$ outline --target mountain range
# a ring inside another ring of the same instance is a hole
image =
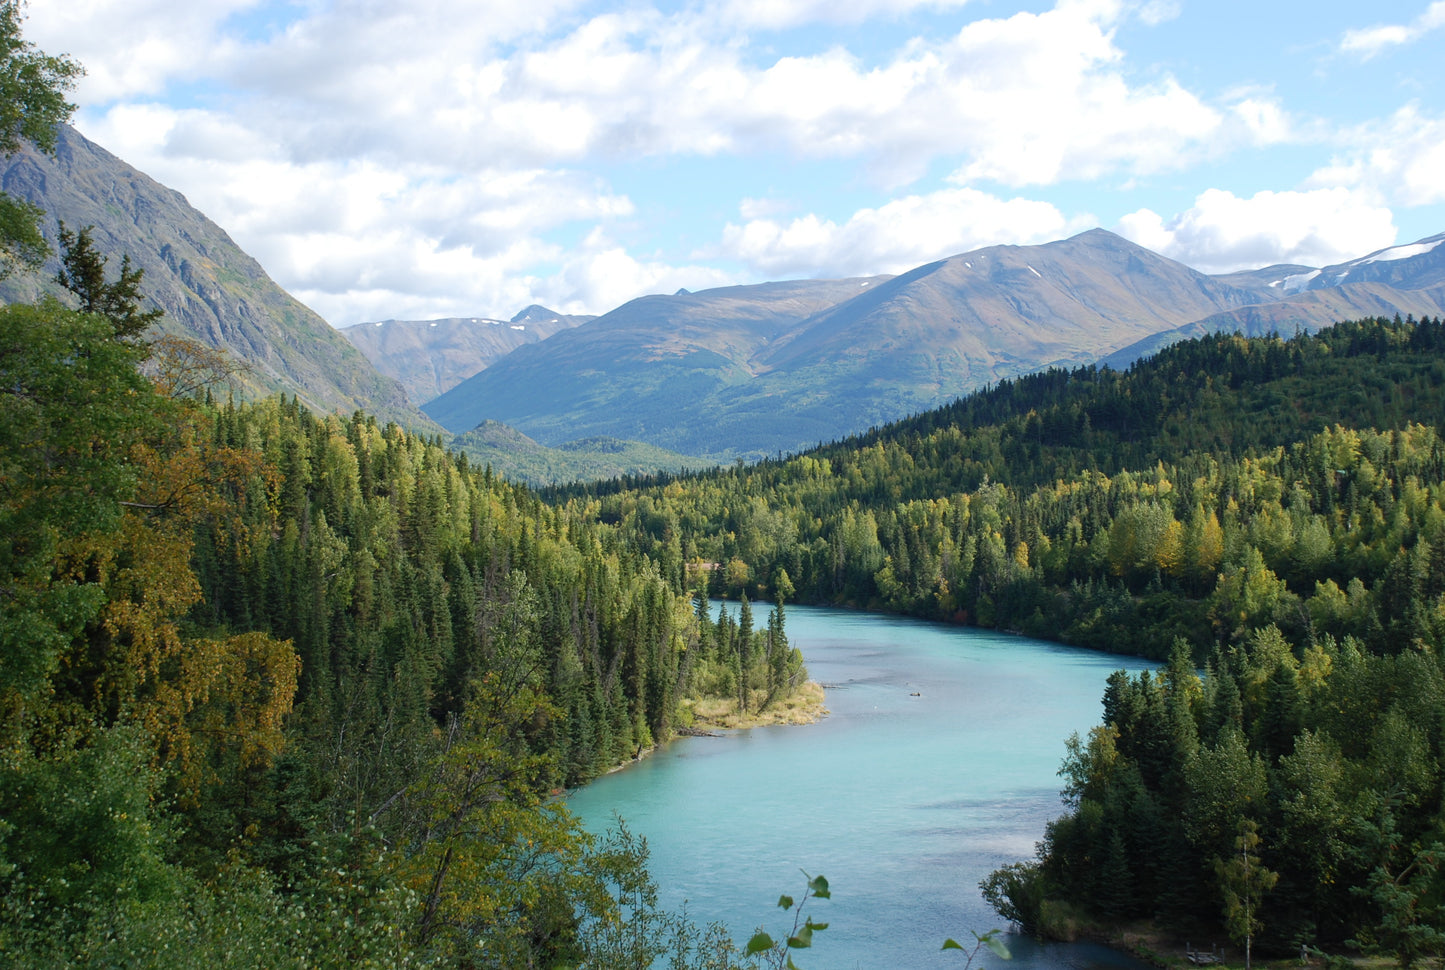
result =
[[[935,407],[982,386],[1043,368],[1103,361],[1118,367],[1186,336],[1223,329],[1250,333],[1312,331],[1344,318],[1444,313],[1445,234],[1320,270],[1288,265],[1210,277],[1098,228],[1064,240],[1036,246],[998,246],[950,257],[893,277],[760,284],[644,298],[512,353],[422,407],[448,430],[463,431],[488,418],[514,426],[547,446],[588,435],[640,440],[679,452],[725,459],[788,452]]]

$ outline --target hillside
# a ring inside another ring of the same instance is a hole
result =
[[[507,321],[484,318],[452,318],[418,321],[390,320],[342,328],[340,333],[353,343],[381,373],[402,383],[410,400],[419,405],[430,401],[517,348],[544,339],[561,330],[581,325],[594,317],[561,314],[533,304]]]
[[[554,446],[582,436],[641,440],[687,454],[692,444],[708,443],[703,437],[680,432],[677,427],[728,419],[708,408],[710,400],[720,389],[752,380],[756,354],[806,317],[850,298],[887,277],[867,279],[771,283],[636,299],[582,326],[561,332],[541,343],[523,347],[425,406],[424,410],[450,431],[466,431],[488,418],[513,426],[543,443]]]
[[[0,162],[0,187],[43,208],[51,220],[46,230],[53,240],[57,218],[73,230],[92,225],[95,248],[103,254],[126,254],[145,274],[142,287],[151,304],[166,311],[160,329],[224,349],[249,367],[241,391],[249,397],[282,391],[298,396],[316,411],[350,413],[359,409],[412,427],[433,428],[432,423],[409,403],[400,384],[379,374],[364,356],[320,317],[276,285],[257,262],[240,249],[226,232],[190,205],[182,195],[158,183],[68,127],[61,128],[54,158],[27,149]],[[56,264],[50,263],[39,278],[17,276],[0,282],[0,300],[21,303],[56,289],[50,281]]]
[[[721,591],[764,598],[782,569],[803,602],[844,604],[1015,629],[1103,648],[1162,656],[1177,635],[1204,651],[1213,636],[1208,602],[1226,546],[1208,564],[1158,551],[1167,527],[1182,544],[1212,514],[1225,530],[1255,528],[1244,537],[1265,547],[1267,564],[1303,599],[1326,577],[1344,589],[1352,578],[1377,576],[1399,551],[1401,535],[1367,555],[1358,544],[1324,559],[1309,515],[1293,491],[1321,492],[1309,502],[1336,510],[1328,528],[1391,530],[1390,518],[1354,521],[1352,509],[1382,487],[1369,469],[1392,461],[1390,435],[1413,435],[1419,483],[1445,478],[1445,452],[1436,439],[1445,423],[1445,326],[1438,320],[1369,320],[1284,339],[1217,335],[1181,342],[1123,373],[1091,366],[1024,376],[875,431],[785,459],[691,475],[640,492],[609,485],[554,490],[556,498],[586,495],[604,500],[604,516],[623,522],[655,557],[679,541],[702,561],[729,563]],[[1135,595],[1171,575],[1178,586],[1154,614]],[[1256,522],[1261,507],[1287,505],[1286,517]],[[1126,524],[1114,529],[1122,509],[1150,505]],[[1405,618],[1388,616],[1369,636],[1378,637]],[[1279,618],[1291,630],[1303,622],[1299,613]]]
[[[503,421],[548,446],[589,434],[635,439],[718,460],[791,452],[933,408],[993,382],[1050,367],[1102,361],[1118,367],[1187,337],[1216,332],[1256,334],[1310,332],[1344,318],[1445,313],[1439,236],[1321,270],[1290,264],[1209,277],[1100,229],[1046,245],[992,247],[930,263],[897,277],[767,284],[638,299],[573,330],[507,357],[427,405],[428,413],[455,432],[487,419]]]
[[[512,428],[488,420],[470,431],[455,435],[449,443],[450,450],[466,455],[473,467],[490,467],[494,473],[512,481],[537,486],[609,480],[662,472],[675,472],[708,467],[710,462],[673,453],[637,442],[606,438],[583,439],[554,448],[542,445]]]
[[[1268,293],[1219,282],[1099,229],[1062,241],[1034,247],[992,247],[920,267],[811,318],[759,355],[761,378],[749,386],[728,389],[722,402],[726,411],[748,423],[764,421],[781,403],[815,417],[810,440],[818,441],[929,409],[989,383],[1052,366],[1072,365],[1095,360],[1104,352],[1224,307],[1246,306],[1268,297]]]

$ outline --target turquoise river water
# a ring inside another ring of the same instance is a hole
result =
[[[980,896],[977,882],[996,867],[1031,857],[1047,822],[1062,813],[1058,772],[1070,733],[1084,734],[1099,721],[1105,677],[1117,668],[1142,669],[1143,662],[1009,635],[862,613],[790,606],[786,621],[789,638],[803,652],[811,677],[826,686],[829,716],[813,725],[757,728],[714,738],[685,738],[570,795],[569,803],[592,831],[604,831],[618,815],[647,840],[663,903],[703,921],[721,920],[743,942],[761,925],[778,937],[792,925],[776,905],[780,893],[802,898],[805,871],[828,877],[833,899],[809,904],[813,917],[831,924],[797,960],[803,968],[960,968],[965,960],[957,951],[939,952],[943,940],[1004,925]],[[1046,945],[1009,934],[1014,959],[1006,964],[984,951],[987,970],[1135,970],[1141,965],[1108,949],[1090,945]]]

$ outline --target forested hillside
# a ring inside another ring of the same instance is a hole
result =
[[[0,309],[0,527],[10,539],[0,560],[0,724],[5,782],[0,788],[0,946],[8,965],[274,966],[279,952],[303,966],[647,965],[677,922],[648,908],[642,848],[622,835],[595,845],[549,796],[651,748],[689,717],[688,696],[720,695],[754,711],[788,694],[802,675],[799,655],[787,646],[780,609],[754,630],[750,615],[714,624],[683,590],[680,561],[658,564],[597,519],[595,503],[554,508],[425,438],[365,416],[316,418],[293,398],[218,405],[228,367],[195,343],[148,344],[119,333],[115,320],[46,303]]]
[[[716,561],[719,586],[756,593],[781,583],[806,601],[847,603],[1007,629],[1170,661],[1160,674],[1115,675],[1104,698],[1104,724],[1072,744],[1063,772],[1070,813],[1041,833],[1039,859],[996,872],[984,888],[1001,913],[1035,931],[1065,937],[1148,918],[1188,940],[1226,935],[1239,945],[1295,954],[1301,945],[1391,953],[1404,963],[1445,950],[1445,814],[1445,707],[1445,441],[1445,325],[1375,318],[1288,339],[1215,336],[1177,345],[1121,374],[1090,368],[1025,377],[863,437],[793,458],[601,495],[602,513],[659,557]]]
[[[617,521],[661,562],[682,559],[716,563],[721,590],[765,595],[781,572],[802,601],[847,604],[1027,632],[1090,646],[1163,658],[1178,635],[1203,659],[1213,644],[1264,621],[1301,635],[1315,629],[1358,636],[1379,649],[1398,636],[1425,636],[1428,611],[1401,609],[1416,587],[1400,581],[1407,573],[1433,589],[1445,578],[1438,565],[1411,564],[1437,539],[1432,511],[1445,471],[1436,425],[1445,413],[1445,328],[1438,322],[1370,320],[1287,339],[1214,336],[1177,345],[1123,374],[1089,367],[1008,381],[945,408],[806,455],[615,492],[595,487],[605,519]]]
[[[620,827],[604,840],[591,838],[552,796],[668,739],[698,696],[756,713],[788,697],[804,674],[786,639],[781,602],[757,630],[749,609],[715,623],[684,589],[680,563],[659,565],[598,519],[594,502],[555,508],[419,435],[366,415],[317,417],[292,396],[235,404],[245,365],[207,343],[149,326],[144,269],[78,230],[60,234],[60,295],[0,307],[0,716],[0,952],[7,967],[116,966],[157,968],[650,966],[666,950],[675,966],[756,966],[772,949],[739,960],[726,934],[657,910],[643,844]],[[0,0],[0,155],[29,144],[54,155],[77,63],[39,52],[20,37],[21,5]],[[0,269],[38,289],[47,254],[40,209],[0,191]]]

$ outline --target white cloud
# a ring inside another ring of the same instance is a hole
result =
[[[1249,134],[1249,140],[1253,145],[1266,146],[1288,142],[1296,137],[1292,120],[1276,99],[1257,94],[1243,94],[1228,107],[1231,114]]]
[[[947,52],[947,82],[939,85],[937,107],[959,139],[952,147],[969,158],[952,176],[959,184],[987,179],[1010,185],[1049,184],[1065,179],[1090,179],[1112,172],[1149,173],[1177,167],[1185,156],[1205,154],[1219,143],[1225,117],[1167,76],[1147,86],[1131,87],[1119,69],[1124,54],[1113,44],[1113,30],[1122,11],[1113,4],[1062,3],[1043,14],[1021,13],[1004,20],[977,21],[964,27]]]
[[[1380,25],[1346,31],[1340,42],[1341,51],[1369,59],[1389,48],[1414,42],[1426,34],[1445,25],[1445,0],[1435,0],[1422,14],[1409,24]]]
[[[1178,17],[1182,11],[1182,0],[1147,0],[1140,7],[1139,12],[1140,20],[1147,25],[1153,26],[1170,21]]]
[[[1291,113],[1267,88],[1200,95],[1169,75],[1131,64],[1118,42],[1122,24],[1155,25],[1179,15],[1180,0],[1058,0],[1052,8],[972,19],[964,0],[746,0],[662,10],[646,1],[599,10],[578,0],[407,0],[193,0],[32,0],[30,36],[47,50],[70,50],[90,67],[80,127],[118,155],[186,195],[291,288],[336,322],[412,314],[408,307],[505,316],[533,300],[592,313],[644,292],[742,281],[695,263],[706,257],[768,275],[875,273],[994,243],[1041,242],[1093,224],[1044,200],[1001,197],[996,185],[1042,187],[1107,178],[1127,187],[1249,147],[1300,141]],[[645,157],[674,185],[699,156],[775,168],[778,177],[714,189],[742,199],[736,226],[690,226],[681,237],[721,239],[709,253],[670,257],[649,241],[629,249],[611,240],[623,219],[633,240],[674,203],[630,198],[597,174]],[[852,214],[819,211],[788,220],[783,199],[801,195],[794,179],[821,158],[851,194],[862,184],[912,193]],[[1320,175],[1320,186],[1388,183],[1421,199],[1438,190],[1427,159],[1366,157],[1361,147]],[[790,32],[798,26],[891,20],[918,34],[890,49],[867,49],[855,30]],[[557,233],[587,238],[574,254],[556,250]],[[951,170],[950,188],[920,187],[920,178]]]
[[[161,44],[167,50],[147,59],[147,81],[112,85],[114,92],[148,91],[165,79],[179,78],[229,88],[225,106],[246,127],[299,162],[339,156],[456,166],[570,163],[598,152],[615,158],[785,151],[805,157],[859,157],[906,183],[938,156],[962,156],[959,179],[1036,185],[1114,171],[1151,172],[1175,165],[1181,152],[1217,143],[1226,118],[1168,77],[1139,86],[1127,79],[1112,32],[1131,10],[1116,0],[1061,0],[1053,10],[968,22],[954,37],[918,38],[871,62],[842,47],[802,55],[774,54],[691,10],[669,16],[641,6],[573,21],[568,0],[474,6],[436,0],[381,7],[355,0],[295,9],[293,23],[252,38],[226,36],[227,18],[248,0],[219,0],[173,25],[147,6],[132,17],[133,50]],[[76,27],[88,46],[78,54],[105,77],[130,68],[133,60],[103,46],[104,34]],[[912,0],[853,0],[848,17],[881,16],[920,6]],[[766,7],[789,20],[818,20],[823,6],[803,0]],[[132,16],[114,0],[87,0],[108,23]],[[1145,3],[1141,17],[1164,16],[1169,7]]]
[[[26,7],[25,37],[49,53],[67,53],[78,59],[88,72],[75,93],[85,103],[101,103],[128,96],[157,94],[172,80],[194,80],[214,69],[212,54],[221,44],[219,26],[229,17],[259,4],[260,0],[202,0],[178,4],[171,0],[138,0],[122,3],[111,0],[30,0]]]
[[[782,200],[770,198],[744,198],[739,205],[739,212],[744,221],[749,221],[768,218],[779,215],[786,211],[790,208],[790,204]]]
[[[1445,202],[1445,118],[1428,116],[1414,106],[1406,106],[1382,121],[1356,127],[1345,133],[1343,139],[1349,146],[1344,153],[1314,173],[1309,180],[1309,185],[1350,187],[1373,192],[1397,205],[1413,207]]]
[[[639,261],[597,229],[569,258],[559,273],[542,283],[539,289],[540,301],[549,307],[567,313],[596,313],[610,309],[639,296],[655,293],[670,293],[682,288],[696,290],[741,282],[723,271],[708,266],[674,266],[662,261]]]
[[[564,254],[540,237],[549,230],[576,223],[602,223],[632,215],[634,203],[589,174],[556,169],[512,168],[459,173],[427,166],[385,167],[364,158],[287,162],[281,154],[233,152],[225,146],[248,141],[229,119],[197,111],[174,111],[158,104],[115,108],[81,130],[164,184],[193,186],[187,201],[221,225],[284,286],[336,325],[421,313],[433,315],[509,315],[533,300],[537,267],[563,261]],[[568,298],[576,303],[604,290],[577,286]],[[646,278],[639,270],[628,278]]]
[[[1393,244],[1396,234],[1391,211],[1349,190],[1339,188],[1305,191],[1261,192],[1244,199],[1226,191],[1212,188],[1197,197],[1191,209],[1167,219],[1146,208],[1121,218],[1118,233],[1141,245],[1207,273],[1219,273],[1280,263],[1295,263],[1319,267],[1338,262]]]
[[[720,17],[726,21],[746,27],[781,29],[813,23],[858,23],[878,17],[901,17],[917,9],[949,10],[964,6],[967,0],[731,0],[722,7]]]
[[[769,277],[802,275],[847,276],[900,272],[939,258],[992,244],[1045,242],[1090,226],[1091,219],[1069,220],[1051,204],[1020,198],[1004,200],[970,188],[957,188],[896,199],[880,207],[860,209],[841,225],[810,213],[785,224],[765,217],[726,226],[717,254],[740,262]]]

